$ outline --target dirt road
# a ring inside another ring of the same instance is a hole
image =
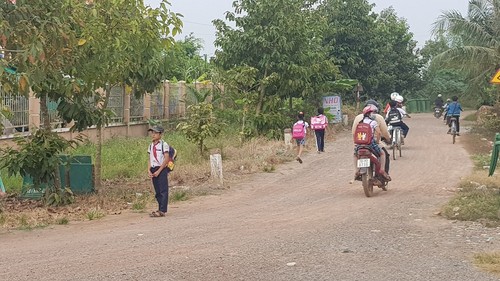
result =
[[[207,196],[173,205],[166,218],[150,218],[145,214],[130,214],[106,218],[100,221],[60,226],[29,232],[13,232],[0,236],[0,280],[369,280],[373,281],[400,280],[499,280],[495,277],[477,270],[470,261],[474,252],[499,249],[500,229],[486,229],[475,223],[449,221],[435,215],[452,194],[460,176],[472,170],[472,164],[460,141],[453,145],[444,125],[430,114],[415,115],[407,123],[411,128],[401,159],[392,162],[391,171],[392,181],[387,192],[377,190],[373,198],[365,198],[360,182],[349,184],[353,174],[351,137],[345,132],[333,143],[326,143],[325,154],[310,153],[304,157],[304,164],[288,163],[279,167],[275,173],[255,174],[247,181],[238,184],[220,196]]]

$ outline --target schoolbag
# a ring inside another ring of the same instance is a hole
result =
[[[314,130],[319,130],[324,129],[327,127],[326,116],[322,115],[317,115],[319,116],[312,116],[311,119],[311,128]]]
[[[402,118],[401,114],[397,108],[392,108],[389,112],[386,119],[386,123],[391,124],[393,124],[401,122]]]
[[[167,163],[166,169],[170,172],[174,170],[176,158],[177,158],[177,150],[170,145],[169,146],[169,151],[168,153],[169,159]],[[162,148],[163,150],[163,145]]]
[[[298,122],[294,124],[292,130],[292,138],[297,139],[303,139],[305,136],[305,122],[300,123]]]
[[[174,170],[176,158],[177,158],[177,153],[176,149],[169,145],[168,157],[169,157],[166,168],[168,172],[170,172]],[[164,142],[162,139],[161,142],[162,156],[164,153]],[[151,149],[153,149],[152,147]]]
[[[365,123],[363,122],[363,118],[356,126],[353,137],[354,139],[354,143],[358,145],[366,145],[371,144],[373,137],[373,132],[370,124],[373,121],[370,121],[370,123]]]

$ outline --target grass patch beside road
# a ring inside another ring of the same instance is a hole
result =
[[[489,178],[487,168],[490,164],[491,152],[491,132],[482,128],[473,128],[470,132],[462,136],[464,145],[471,156],[475,168],[472,173],[468,176],[459,184],[458,191],[454,197],[442,208],[442,215],[449,219],[468,221],[478,221],[488,226],[496,226],[500,225],[500,176],[496,174]]]
[[[495,274],[499,276],[500,276],[500,252],[496,252],[492,253],[479,253],[474,256],[474,264],[478,267],[484,270]]]
[[[471,175],[467,176],[460,184],[456,194],[442,209],[441,215],[449,219],[465,221],[477,221],[488,227],[495,227],[500,226],[500,175],[496,174],[488,178],[488,167],[490,163],[492,146],[495,132],[481,127],[475,126],[468,134],[463,134],[462,139],[464,145],[471,156],[475,168]],[[490,273],[500,276],[500,251],[488,253],[476,253],[472,262],[479,268]],[[470,121],[475,120],[471,117],[465,117],[463,121]]]

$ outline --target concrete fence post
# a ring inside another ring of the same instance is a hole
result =
[[[212,179],[217,182],[222,186],[223,186],[223,170],[222,159],[221,155],[219,151],[216,150],[212,152],[210,156],[211,174]]]
[[[286,128],[285,130],[284,128],[284,142],[286,147],[292,149],[293,149],[292,136],[291,130],[290,128]]]

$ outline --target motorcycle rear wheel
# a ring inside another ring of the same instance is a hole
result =
[[[454,144],[455,144],[456,134],[457,134],[456,129],[456,121],[452,120],[451,126],[452,142]]]
[[[362,177],[362,183],[364,192],[366,197],[371,197],[373,194],[373,180],[372,182],[373,174],[373,168],[371,165],[368,169],[367,167],[367,173],[363,174]]]

